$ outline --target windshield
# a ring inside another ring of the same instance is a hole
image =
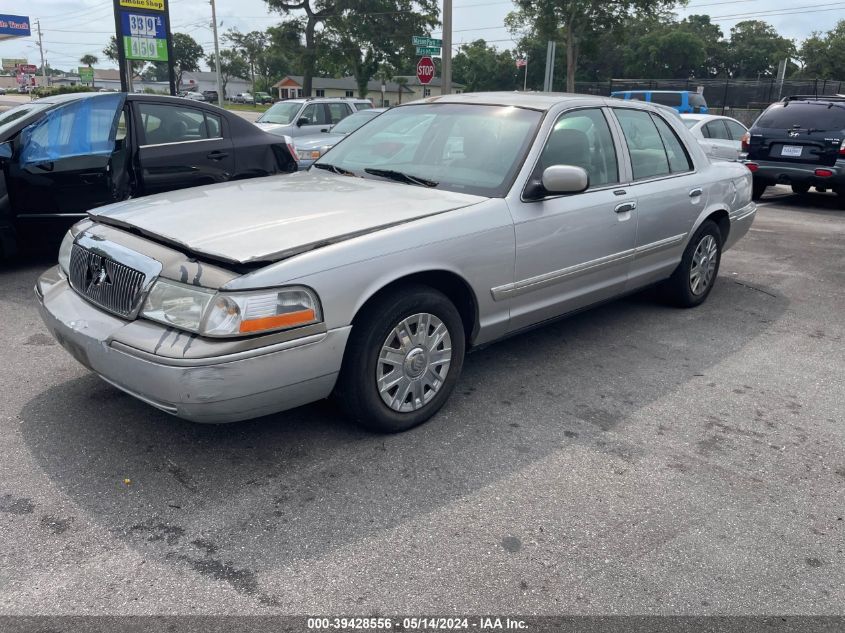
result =
[[[316,164],[332,165],[342,171],[366,178],[380,178],[375,174],[364,171],[390,170],[432,183],[435,188],[493,197],[503,197],[508,190],[532,141],[541,118],[540,112],[514,107],[433,103],[394,108],[373,119],[371,123],[349,135]]]
[[[8,129],[12,127],[19,119],[32,113],[46,109],[54,105],[46,103],[26,103],[8,110],[0,114],[0,134],[2,134]]]
[[[264,114],[257,119],[258,122],[264,123],[279,124],[286,125],[292,123],[296,115],[302,106],[302,102],[279,102],[270,107]]]
[[[809,130],[845,130],[845,109],[828,103],[801,103],[791,102],[787,104],[776,104],[772,106],[762,114],[754,127],[787,129],[798,128]]]
[[[348,134],[356,130],[379,114],[378,112],[366,111],[353,114],[345,118],[331,129],[332,134]]]

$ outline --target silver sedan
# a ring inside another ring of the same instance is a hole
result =
[[[547,94],[481,93],[438,97],[393,108],[351,134],[305,172],[178,191],[95,209],[64,238],[57,266],[43,273],[35,286],[45,324],[68,352],[111,384],[164,411],[199,422],[227,422],[281,411],[336,394],[353,420],[377,431],[396,432],[421,424],[441,408],[458,382],[466,351],[574,311],[656,283],[682,308],[702,304],[716,283],[721,255],[746,233],[755,215],[751,173],[740,164],[710,162],[680,120],[649,104],[596,97]]]

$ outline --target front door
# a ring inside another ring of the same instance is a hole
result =
[[[544,169],[553,165],[576,165],[586,170],[590,178],[589,188],[582,193],[510,202],[515,224],[516,254],[514,284],[498,290],[498,299],[511,301],[511,329],[515,330],[613,296],[624,288],[635,243],[637,215],[637,199],[622,185],[624,173],[606,111],[600,108],[587,108],[566,112],[556,120],[530,180],[540,179]]]
[[[201,109],[188,106],[150,102],[135,102],[135,118],[141,137],[138,158],[140,188],[144,195],[166,191],[226,181],[232,176],[235,166],[233,145],[221,116]]]
[[[323,132],[328,132],[331,125],[331,118],[325,103],[311,103],[304,108],[298,116],[297,125],[293,131],[293,135],[302,136],[316,134]],[[303,123],[299,124],[300,120]]]
[[[127,128],[119,129],[124,97],[118,94],[81,98],[53,109],[37,122],[23,129],[15,141],[15,153],[9,164],[7,175],[10,200],[15,218],[19,224],[48,219],[84,217],[89,209],[127,197],[123,187],[116,187],[114,176],[125,174],[126,153],[123,149]]]

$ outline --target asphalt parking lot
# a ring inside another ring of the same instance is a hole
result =
[[[481,613],[839,614],[845,601],[845,399],[843,395],[845,287],[845,216],[831,196],[772,193],[764,200],[750,234],[723,258],[719,282],[705,305],[686,312],[663,305],[648,291],[470,354],[455,395],[434,421],[409,433],[384,438],[351,428],[331,403],[321,403],[269,418],[226,426],[200,426],[171,418],[116,390],[82,368],[52,340],[40,320],[31,286],[53,257],[33,256],[0,270],[0,318],[3,397],[0,406],[0,614],[294,613],[359,615]]]

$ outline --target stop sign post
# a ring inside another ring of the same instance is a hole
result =
[[[435,65],[431,57],[425,56],[418,61],[417,68],[417,78],[422,85],[427,85],[431,82],[435,75]]]

